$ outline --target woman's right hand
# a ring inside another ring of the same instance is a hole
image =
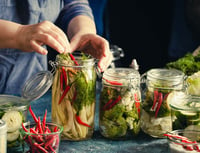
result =
[[[48,52],[43,46],[43,45],[47,45],[54,49],[60,53],[62,53],[68,50],[71,50],[70,47],[68,39],[64,32],[58,27],[52,23],[48,21],[44,21],[42,22],[37,24],[27,25],[20,25],[17,31],[16,40],[16,48],[17,48],[26,52],[32,52],[34,51],[38,53],[46,55]]]

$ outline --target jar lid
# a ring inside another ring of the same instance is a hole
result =
[[[119,82],[123,82],[124,85],[128,84],[130,81],[137,80],[139,84],[140,76],[140,75],[138,71],[131,68],[121,68],[117,67],[119,68],[109,68],[104,72],[103,77],[104,80],[111,80]]]
[[[150,78],[162,80],[166,81],[164,80],[170,81],[171,79],[171,81],[175,80],[179,79],[177,80],[183,79],[185,75],[182,71],[174,69],[170,69],[158,68],[154,68],[156,69],[152,69],[147,72],[147,79],[152,79]]]
[[[35,73],[37,74],[33,76],[28,80],[26,81],[22,89],[22,97],[30,101],[31,101],[35,100],[39,98],[45,94],[52,84],[53,78],[53,74],[49,71],[42,71],[37,73]]]
[[[196,96],[188,95],[184,92],[180,91],[174,91],[169,94],[167,99],[169,104],[172,109],[180,111],[184,111],[184,112],[188,111],[188,113],[191,112],[198,112],[196,111],[200,112],[200,97]]]
[[[7,127],[6,122],[0,119],[0,134],[3,134],[7,132]]]

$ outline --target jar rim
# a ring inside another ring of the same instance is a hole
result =
[[[119,67],[115,68],[109,68],[104,72],[103,77],[104,79],[105,75],[107,77],[114,77],[114,79],[131,79],[133,78],[140,79],[140,75],[138,71],[131,68],[126,68]]]
[[[153,79],[157,79],[165,81],[172,81],[182,79],[184,79],[185,75],[182,71],[175,69],[158,68],[157,68],[153,68],[155,69],[149,69],[151,70],[147,71],[147,77],[149,80]]]

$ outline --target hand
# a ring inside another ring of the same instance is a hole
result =
[[[66,51],[66,50],[70,50],[70,47],[68,39],[63,31],[57,27],[57,26],[52,23],[48,21],[44,21],[42,22],[37,24],[29,25],[21,25],[17,33],[17,42],[18,46],[17,48],[27,52],[32,52],[34,51],[45,55],[49,52],[41,45],[47,45],[58,51],[60,53],[62,53]]]
[[[85,53],[92,55],[94,58],[99,59],[98,67],[99,67],[101,71],[103,71],[110,65],[113,58],[112,54],[110,51],[109,45],[108,41],[101,37],[95,34],[89,34],[79,35],[77,34],[72,38],[70,43],[71,47],[71,51],[69,52],[72,52],[76,50],[82,51]]]

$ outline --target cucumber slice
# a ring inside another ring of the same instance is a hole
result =
[[[21,116],[20,112],[16,111],[10,111],[6,112],[2,117],[2,121],[3,119],[6,123],[8,128],[7,132],[13,132],[17,130],[21,127],[22,121],[22,114]]]
[[[7,133],[7,140],[8,142],[12,142],[18,139],[18,138],[20,134],[19,130],[16,130],[16,131],[9,133]]]

